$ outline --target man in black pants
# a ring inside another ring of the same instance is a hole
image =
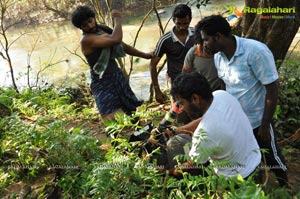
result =
[[[271,125],[277,102],[278,96],[278,87],[277,82],[278,78],[278,74],[272,53],[266,45],[258,41],[252,39],[242,38],[231,34],[231,29],[229,23],[221,15],[212,15],[201,20],[196,26],[196,30],[201,31],[201,35],[204,42],[204,47],[215,54],[214,59],[219,78],[223,80],[226,86],[226,91],[237,98],[250,121],[253,129],[254,134],[259,144],[260,148],[269,150],[265,154],[267,167],[274,172],[280,185],[283,186],[287,185],[287,168],[284,160],[277,145],[274,131]]]
[[[156,101],[160,103],[164,103],[165,99],[163,94],[160,89],[159,85],[158,80],[157,66],[163,55],[166,55],[167,61],[167,75],[171,78],[171,82],[181,73],[184,62],[185,57],[190,48],[195,44],[194,35],[194,28],[189,26],[192,19],[192,12],[190,7],[184,4],[178,4],[174,9],[172,15],[173,20],[174,24],[175,24],[173,28],[162,36],[160,38],[156,45],[154,52],[154,56],[151,60],[150,65],[150,72],[153,85],[155,93],[155,97]]]

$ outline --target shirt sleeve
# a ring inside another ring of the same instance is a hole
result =
[[[194,49],[193,47],[190,49],[189,50],[185,57],[183,69],[183,72],[192,71],[193,67],[193,62],[195,54],[194,53]]]
[[[252,55],[250,58],[252,70],[254,74],[264,85],[269,84],[277,80],[278,78],[278,74],[272,52],[268,49],[268,47],[263,44],[262,43],[262,48],[258,52],[252,53]]]
[[[165,53],[166,52],[165,47],[166,49],[165,45],[166,47],[165,43],[165,39],[162,37],[161,37],[156,45],[156,47],[153,54],[158,57],[162,57]]]
[[[217,70],[218,76],[220,79],[223,79],[224,75],[224,73],[220,67],[220,63],[219,65],[221,57],[221,55],[219,51],[218,53],[214,54],[214,63]]]

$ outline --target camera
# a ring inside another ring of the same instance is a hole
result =
[[[169,138],[164,132],[167,128],[171,129],[172,124],[175,120],[177,117],[178,112],[179,114],[179,104],[177,101],[175,104],[174,102],[172,109],[168,112],[167,113],[163,119],[159,124],[157,128],[155,128],[153,122],[150,123],[145,126],[132,134],[129,140],[129,142],[140,141],[145,141],[144,145],[143,143],[143,148],[146,152],[148,154],[160,146],[165,146]]]

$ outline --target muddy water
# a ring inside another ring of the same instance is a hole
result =
[[[68,22],[62,22],[27,28],[27,33],[16,41],[12,47],[10,52],[15,72],[15,76],[18,77],[18,85],[26,85],[26,73],[29,64],[33,72],[30,78],[32,82],[35,82],[34,74],[38,71],[43,70],[42,75],[42,80],[50,84],[61,85],[73,85],[77,82],[81,81],[80,77],[83,73],[89,76],[89,68],[82,61],[79,57],[72,54],[70,52],[75,52],[82,56],[79,47],[79,40],[81,35],[81,31],[75,28]],[[147,99],[149,95],[149,86],[151,82],[149,70],[149,60],[140,59],[134,60],[138,61],[134,63],[133,70],[130,80],[132,88],[139,98]],[[140,50],[148,52],[154,50],[156,42],[160,36],[155,16],[151,16],[142,29],[139,35],[136,46]],[[190,26],[194,26],[199,21],[202,16],[225,11],[230,5],[234,5],[242,9],[244,2],[234,0],[230,1],[216,0],[206,7],[201,9],[201,14],[198,9],[193,9],[193,19]],[[123,26],[124,40],[127,44],[132,44],[140,24],[141,23],[132,22]],[[0,62],[0,86],[11,84],[9,69],[5,61],[1,57]],[[166,23],[171,14],[173,7],[165,7],[161,15],[164,26]],[[25,29],[10,31],[9,36],[10,41],[14,41],[20,34],[25,32]],[[159,80],[163,88],[166,88],[165,70],[160,73]],[[167,31],[174,25],[171,21],[166,29]],[[126,56],[125,61],[127,67],[129,59]],[[48,64],[50,66],[45,69]]]

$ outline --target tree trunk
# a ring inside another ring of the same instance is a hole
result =
[[[274,56],[275,60],[283,60],[299,28],[300,20],[299,13],[300,1],[298,0],[245,0],[245,6],[248,6],[252,8],[269,8],[267,7],[276,8],[278,7],[283,8],[289,8],[296,7],[296,13],[279,13],[267,14],[265,13],[260,15],[253,13],[244,13],[243,22],[243,35],[248,38],[252,38],[260,41],[264,43],[269,47],[272,52]],[[288,16],[292,19],[272,19],[272,15],[279,16]],[[262,16],[268,16],[271,17],[267,19],[263,19]]]

